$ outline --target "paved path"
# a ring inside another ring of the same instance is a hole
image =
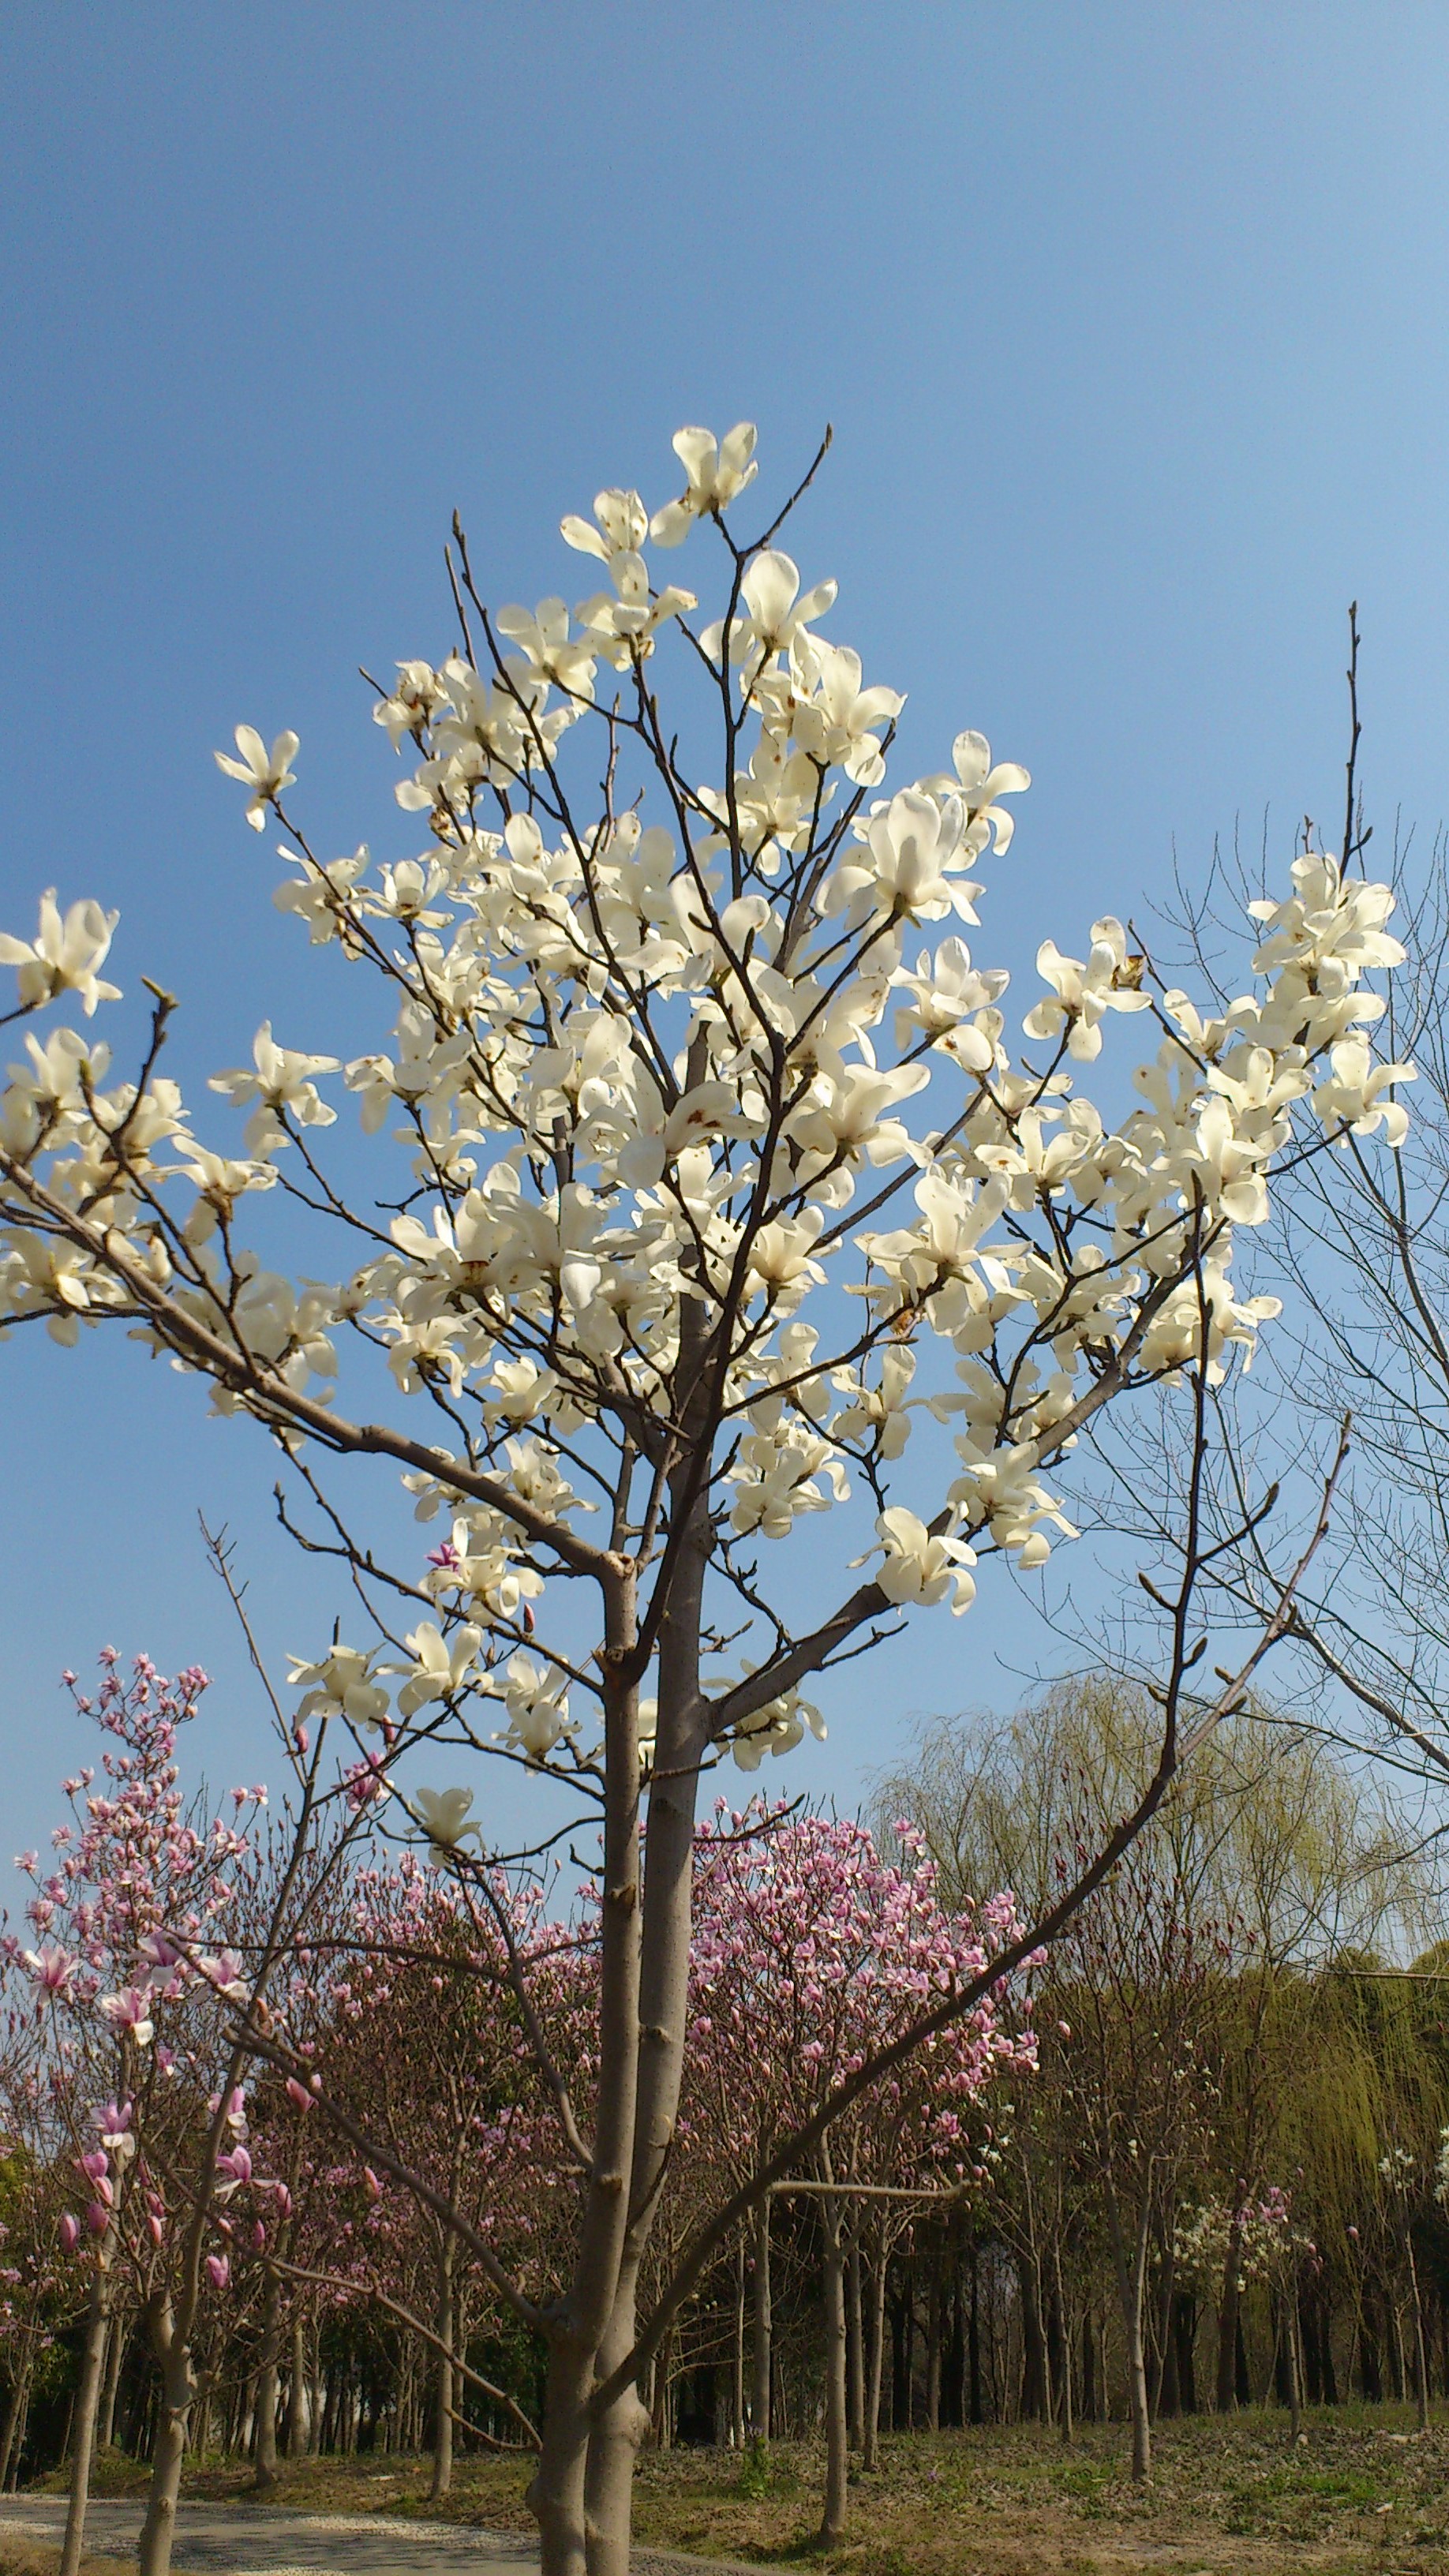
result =
[[[495,2532],[464,2524],[372,2516],[310,2515],[279,2508],[183,2501],[179,2509],[175,2555],[179,2571],[222,2571],[224,2576],[537,2576],[537,2545],[528,2535]],[[86,2543],[89,2553],[124,2556],[134,2551],[142,2517],[141,2502],[95,2499],[87,2510]],[[64,2529],[66,2501],[63,2497],[24,2495],[0,2498],[0,2531],[58,2544]],[[636,2548],[632,2562],[635,2576],[710,2576],[710,2562]],[[769,2576],[769,2570],[739,2570],[736,2576]],[[714,2576],[731,2576],[715,2561]]]
[[[304,2515],[283,2509],[183,2502],[179,2509],[175,2556],[179,2570],[226,2571],[226,2576],[351,2576],[366,2570],[369,2576],[527,2576],[538,2567],[536,2548],[526,2536],[496,2533],[454,2524],[365,2516]],[[140,2502],[97,2499],[89,2505],[86,2527],[87,2551],[123,2556],[134,2551],[143,2513]],[[0,2529],[58,2543],[64,2528],[66,2499],[22,2496],[0,2499]]]

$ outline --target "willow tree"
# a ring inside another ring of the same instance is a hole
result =
[[[634,490],[608,490],[561,531],[598,586],[580,606],[488,607],[460,531],[449,559],[458,639],[443,661],[405,660],[373,714],[408,766],[396,796],[421,850],[327,857],[291,803],[298,736],[240,729],[222,767],[245,786],[250,826],[279,829],[287,874],[277,897],[329,969],[369,983],[382,1015],[375,1048],[347,1064],[262,1026],[250,1065],[214,1077],[243,1133],[206,1124],[159,1068],[176,1002],[160,993],[136,1072],[119,1082],[92,1033],[116,916],[46,895],[35,940],[7,937],[27,1045],[0,1107],[0,1317],[70,1343],[109,1325],[212,1382],[215,1404],[274,1438],[340,1554],[350,1628],[296,1674],[313,1725],[345,1743],[353,1796],[380,1795],[418,1737],[499,1750],[596,1798],[603,1843],[596,2099],[587,2126],[550,2061],[561,2154],[578,2179],[578,2254],[565,2296],[539,2309],[479,2237],[477,2263],[552,2354],[536,2501],[547,2576],[623,2576],[631,2471],[644,2420],[634,2381],[703,2263],[774,2174],[749,2175],[641,2322],[639,2268],[669,2163],[685,2038],[694,1808],[701,1771],[731,1745],[747,1765],[819,1728],[802,1688],[921,1608],[969,1609],[980,1558],[1032,1568],[1070,1531],[1051,1466],[1104,1409],[1172,1382],[1188,1456],[1204,1458],[1212,1385],[1249,1352],[1272,1307],[1234,1284],[1234,1233],[1263,1223],[1273,1161],[1391,1117],[1364,975],[1394,962],[1389,893],[1314,850],[1255,915],[1238,999],[1217,1012],[1157,986],[1115,917],[1096,919],[1079,957],[1044,941],[1022,1050],[1008,1041],[1005,972],[972,957],[979,867],[1005,851],[1026,773],[962,730],[939,771],[886,785],[900,697],[821,631],[836,585],[805,582],[779,543],[792,498],[743,541],[734,528],[756,474],[753,428],[678,433],[683,488],[652,516]],[[1076,1086],[1125,1018],[1149,1041],[1133,1107],[1116,1120]],[[1193,1550],[1174,1603],[1155,1799],[1181,1757]],[[327,1153],[337,1080],[354,1093],[375,1166],[362,1191]],[[443,1532],[425,1565],[386,1553],[397,1476]],[[1028,1954],[1019,1942],[941,1998],[891,2048],[902,2055]],[[291,1221],[292,1267],[272,1268],[247,1242],[254,1201],[268,1193]],[[466,1783],[425,1805],[434,1849],[458,1854],[469,1829]],[[647,553],[690,539],[714,598],[656,578]],[[839,1512],[840,1551],[788,1546],[799,1522]],[[873,2060],[817,2109],[817,2135],[880,2070]]]

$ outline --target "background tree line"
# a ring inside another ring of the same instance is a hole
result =
[[[723,2248],[640,2386],[656,2442],[762,2443],[830,2430],[871,2463],[883,2429],[1122,2417],[1144,2474],[1156,2417],[1216,2407],[1374,2402],[1449,2394],[1449,2228],[1441,2198],[1449,2107],[1448,1965],[1431,1862],[1374,1775],[1267,1710],[1223,1725],[1157,1820],[1019,1991],[919,2055]],[[97,2442],[146,2457],[163,2413],[147,2304],[169,2217],[211,2189],[219,2229],[195,2339],[195,2450],[250,2455],[265,2486],[285,2455],[432,2451],[435,2494],[448,2489],[455,2447],[533,2445],[547,2352],[494,2294],[477,2247],[494,2247],[541,2297],[571,2260],[576,2217],[531,2036],[508,1986],[508,1949],[528,1955],[530,2001],[586,2103],[598,1942],[589,1909],[555,1921],[536,1887],[486,1923],[452,1877],[376,1845],[341,1869],[289,1967],[289,2026],[305,2033],[328,2119],[299,2084],[261,2073],[209,2185],[186,2166],[222,2082],[220,2024],[185,1998],[150,2093],[133,2084],[136,2149],[85,2150],[109,2064],[136,2044],[112,2019],[37,2003],[34,1958],[11,1936],[5,2082],[2,2471],[12,2487],[72,2450],[87,2401]],[[759,2156],[857,2056],[1019,1914],[1031,1919],[1138,1794],[1148,1734],[1130,1689],[1093,1678],[1045,1692],[1007,1722],[935,1721],[879,1793],[874,1830],[784,1807],[721,1811],[700,1830],[689,2088],[681,2112],[680,2180],[653,2258],[662,2266],[744,2153]],[[240,1960],[276,1910],[264,1835],[235,1833],[231,1880],[207,1882]],[[127,1802],[109,1801],[98,1884],[136,1888],[137,1835],[152,1819],[143,1728]],[[77,1874],[70,1893],[97,1974],[109,1973],[107,1916]],[[349,2119],[436,2193],[427,2204],[347,2146]],[[178,1865],[173,1742],[152,1762],[168,1805],[172,1860],[151,1834],[152,1872]],[[98,2217],[112,2254],[98,2346],[86,2258]],[[107,2169],[120,2202],[92,2201],[87,2234],[70,2207]],[[45,1892],[35,1899],[53,1962],[67,1926]],[[125,2261],[128,2189],[139,2249]]]

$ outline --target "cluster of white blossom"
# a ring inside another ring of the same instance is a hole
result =
[[[667,1534],[669,1479],[695,1386],[709,1382],[706,1485],[721,1581],[742,1579],[740,1550],[866,1489],[877,1509],[874,1592],[886,1605],[969,1604],[983,1548],[1035,1566],[1069,1529],[1048,1467],[1108,1396],[1204,1362],[1217,1379],[1276,1308],[1234,1286],[1233,1233],[1264,1223],[1275,1156],[1349,1134],[1403,1135],[1402,1067],[1377,1060],[1368,1033],[1383,1004],[1363,980],[1403,954],[1385,927],[1393,898],[1316,851],[1297,859],[1286,899],[1260,904],[1252,989],[1218,1013],[1156,986],[1116,918],[1092,923],[1081,959],[1043,942],[1022,1053],[1008,1045],[1005,972],[972,957],[982,867],[1007,846],[1026,773],[964,730],[945,770],[888,792],[886,762],[903,699],[816,630],[836,599],[775,544],[736,545],[724,516],[755,476],[753,429],[678,435],[685,491],[651,515],[636,491],[607,490],[561,534],[602,568],[603,586],[571,612],[562,597],[477,615],[442,665],[407,660],[374,715],[410,767],[396,794],[428,836],[415,857],[318,859],[284,813],[299,742],[240,728],[222,767],[247,787],[250,824],[283,823],[281,906],[393,996],[391,1035],[350,1064],[257,1034],[252,1064],[212,1082],[246,1122],[232,1145],[203,1142],[176,1086],[155,1072],[112,1085],[107,1049],[68,1023],[26,1041],[0,1102],[0,1322],[43,1320],[57,1340],[116,1315],[296,1443],[318,1425],[343,1349],[383,1355],[398,1393],[429,1403],[433,1465],[408,1471],[420,1517],[446,1520],[402,1661],[343,1648],[296,1671],[305,1711],[378,1724],[399,1671],[401,1718],[477,1690],[502,1700],[510,1745],[536,1761],[576,1742],[564,1665],[528,1650],[547,1575],[583,1551],[579,1515],[599,1507],[646,1565]],[[0,939],[27,1014],[70,996],[93,1015],[116,917],[45,897],[37,940]],[[351,1227],[355,1267],[331,1285],[267,1269],[240,1239],[249,1198],[277,1188]],[[356,1094],[364,1130],[403,1150],[376,1208],[346,1211],[319,1161],[337,1079]],[[659,711],[655,661],[668,639],[723,727],[720,773],[694,779]],[[1116,1015],[1153,1023],[1157,1044],[1116,1124],[1074,1087]],[[766,1667],[731,1731],[746,1764],[819,1721]],[[721,613],[697,628],[695,593],[653,580],[645,548],[720,536]],[[951,1428],[956,1472],[892,1500],[921,1413]],[[583,813],[565,739],[587,718],[603,792]],[[917,1385],[919,1353],[949,1344],[955,1382]]]

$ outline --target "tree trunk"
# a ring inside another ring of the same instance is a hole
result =
[[[1165,2229],[1165,2236],[1155,2332],[1155,2346],[1151,2366],[1149,2395],[1151,2419],[1156,2422],[1164,2410],[1164,2381],[1172,2346],[1171,2323],[1175,2284],[1175,2258],[1173,2233]]]
[[[175,2532],[175,2522],[190,2411],[196,2393],[188,2334],[179,2331],[168,2303],[157,2310],[153,2322],[153,2335],[161,2366],[161,2399],[147,2507],[138,2545],[138,2576],[169,2576]]]
[[[452,2484],[455,2384],[453,2353],[455,2325],[455,2279],[456,2237],[451,2227],[444,2230],[439,2260],[437,2295],[437,2332],[441,2348],[437,2355],[436,2410],[430,2500],[436,2502],[447,2496]]]
[[[18,2490],[20,2470],[27,2434],[31,2391],[33,2380],[28,2372],[24,2385],[18,2425],[10,2463],[8,2483],[10,2493]]]
[[[539,2524],[542,2576],[587,2576],[585,2513],[585,2476],[589,2429],[587,2410],[593,2355],[576,2339],[568,2343],[560,2336],[551,2350],[538,2464],[527,2498]]]
[[[314,2317],[312,2329],[310,2366],[308,2380],[308,2419],[305,2456],[312,2457],[318,2454],[321,2444],[324,2382],[321,2355],[320,2322]]]
[[[878,2465],[884,2359],[888,2258],[885,2231],[883,2227],[879,2238],[872,2287],[869,2358],[862,2465],[865,2472],[874,2472]]]
[[[755,2443],[767,2448],[771,2435],[770,2408],[772,2316],[771,2279],[771,2201],[767,2194],[757,2206],[754,2234],[753,2321],[751,2429]]]
[[[574,2313],[581,2324],[602,2300],[595,2348],[600,2381],[619,2372],[635,2341],[640,2270],[675,2139],[687,2028],[696,1798],[705,1747],[699,1667],[703,1586],[713,1530],[701,1492],[692,1499],[659,1636],[657,1727],[649,1795],[647,1861],[641,1876],[637,1687],[604,1689],[611,1789],[606,1810],[600,2034],[600,2108],[573,2294]],[[632,2383],[589,2418],[585,2478],[587,2576],[629,2576],[633,2479],[648,2419]],[[675,1377],[687,1426],[706,1400],[702,1321],[696,1313],[682,1333]],[[631,1584],[608,1590],[605,1664],[625,1661],[634,1644],[634,1598]],[[671,1504],[684,1514],[690,1469],[682,1462],[671,1480]],[[662,2434],[670,2432],[670,2373],[661,2352]],[[555,2576],[546,2556],[541,2576]]]
[[[824,2506],[819,2537],[822,2544],[833,2545],[843,2537],[847,2511],[848,2439],[845,2271],[840,2202],[832,2196],[823,2199],[823,2307],[824,2311],[826,2470]]]
[[[1229,2228],[1219,2309],[1215,2395],[1216,2410],[1220,2415],[1233,2411],[1236,2401],[1237,2358],[1242,2254],[1242,2231],[1236,2217]]]
[[[1285,2285],[1285,2324],[1287,2351],[1290,2422],[1290,2438],[1296,2444],[1301,2429],[1302,2407],[1302,2379],[1297,2280],[1291,2273]]]
[[[1415,2363],[1414,2367],[1417,2420],[1420,2431],[1427,2431],[1429,2427],[1429,2385],[1428,2362],[1421,2295],[1411,2229],[1406,2228],[1405,2241],[1415,2340]]]
[[[78,2576],[82,2557],[89,2484],[111,2302],[110,2259],[110,2230],[97,2249],[96,2266],[91,2285],[79,2386],[73,2416],[73,2441],[69,2501],[58,2576]]]
[[[295,2461],[305,2456],[308,2447],[312,2412],[306,2366],[304,2319],[299,2315],[294,2318],[291,2331],[291,2355],[286,2434],[286,2447],[289,2460]]]
[[[746,2438],[746,2408],[745,2331],[747,2300],[747,2238],[742,2228],[737,2246],[732,2399],[731,2443],[737,2452],[743,2452]]]
[[[116,2403],[121,2369],[128,2337],[127,2319],[118,2313],[113,2302],[108,2341],[106,2365],[97,2431],[97,2447],[104,2451],[113,2447]]]
[[[1052,2412],[1049,2366],[1041,2309],[1039,2268],[1034,2256],[1022,2255],[1018,2264],[1021,2298],[1023,2360],[1020,2408],[1022,2416],[1049,2422]]]
[[[847,2348],[849,2439],[852,2448],[863,2452],[865,2439],[865,2369],[862,2264],[858,2233],[853,2233],[847,2263]]]
[[[968,2420],[973,2425],[980,2425],[984,2419],[981,2355],[979,2283],[979,2249],[974,2243],[971,2250],[967,2354],[968,2362]]]
[[[1132,2428],[1132,2475],[1135,2482],[1148,2483],[1152,2473],[1152,2448],[1144,2328],[1146,2266],[1150,2226],[1150,2201],[1145,2197],[1132,2246],[1128,2246],[1115,2191],[1109,2186],[1107,2196],[1109,2225],[1126,2345],[1129,2409]]]
[[[266,2274],[262,2317],[261,2360],[257,2389],[254,2488],[265,2495],[275,2490],[278,2477],[277,2418],[279,2389],[281,2277],[269,2263]]]
[[[633,2484],[638,2452],[649,2431],[650,2417],[635,2386],[631,2386],[591,2428],[585,2475],[585,2527],[590,2576],[629,2576]],[[626,2358],[635,2340],[636,2320],[633,2268],[628,2272],[597,2361],[598,2376],[606,2377]],[[661,2449],[670,2447],[674,2328],[669,2329],[657,2358],[655,2419]]]
[[[20,2431],[30,2380],[33,2350],[33,2326],[28,2324],[23,2332],[18,2353],[13,2357],[13,2376],[3,2425],[0,2429],[0,2493],[5,2490],[13,2461],[18,2455],[17,2435]]]
[[[1070,2445],[1074,2435],[1072,2347],[1071,2327],[1066,2302],[1061,2259],[1061,2240],[1058,2232],[1053,2239],[1054,2287],[1059,2326],[1059,2407],[1061,2438],[1064,2444]]]
[[[927,2432],[935,2435],[940,2428],[942,2320],[942,2268],[940,2248],[933,2242],[928,2251],[929,2271],[927,2293],[925,2385],[925,2419]]]

